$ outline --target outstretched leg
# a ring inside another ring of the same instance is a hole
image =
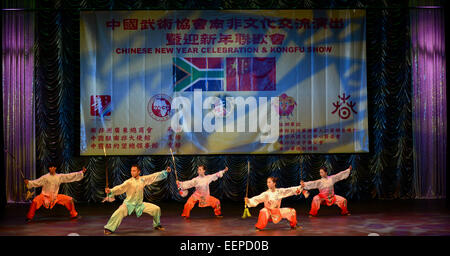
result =
[[[189,198],[184,206],[184,208],[183,212],[181,216],[183,216],[187,218],[191,217],[190,216],[190,212],[195,205],[197,201],[197,200],[194,199],[192,195],[190,198],[189,196]]]
[[[290,225],[291,228],[295,228],[297,226],[297,222],[296,213],[295,209],[291,208],[281,208],[280,210],[281,216],[289,221]]]
[[[216,198],[212,196],[209,196],[208,203],[212,208],[213,206],[214,212],[214,213],[216,216],[220,216],[222,215],[221,213],[221,209],[220,200],[219,200]]]
[[[145,207],[143,211],[143,212],[153,216],[153,227],[155,228],[160,226],[160,221],[161,211],[160,207],[154,204],[143,202],[145,203],[143,203]]]
[[[112,232],[114,232],[120,224],[122,221],[122,219],[128,215],[127,208],[126,204],[122,204],[113,214],[110,218],[108,222],[104,227],[106,229]]]
[[[319,195],[315,195],[313,199],[311,205],[311,209],[309,213],[310,215],[315,216],[317,215],[318,211],[320,208],[321,203],[323,199],[320,198]]]
[[[260,230],[264,228],[268,223],[270,216],[269,212],[266,208],[262,208],[259,213],[257,225],[256,223],[255,227]]]
[[[41,195],[36,196],[33,200],[26,217],[28,221],[29,220],[32,220],[35,215],[36,210],[40,208],[40,207],[43,203],[44,199],[44,195],[40,194]]]
[[[349,213],[347,207],[347,201],[344,197],[336,195],[335,194],[336,199],[335,203],[341,210],[341,215],[348,215]]]
[[[77,217],[78,214],[76,210],[74,205],[73,198],[69,196],[61,194],[58,194],[57,197],[57,203],[66,207],[70,214],[70,217],[73,218]]]

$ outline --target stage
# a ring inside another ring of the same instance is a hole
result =
[[[231,202],[222,202],[222,209],[224,217],[220,219],[214,217],[212,208],[200,208],[196,207],[192,210],[190,220],[186,220],[180,216],[183,208],[183,203],[171,202],[163,202],[158,205],[162,208],[161,224],[165,227],[166,231],[157,231],[152,229],[152,217],[144,214],[139,218],[134,214],[125,218],[117,230],[111,236],[367,236],[371,233],[375,233],[381,236],[450,236],[450,210],[445,207],[445,200],[376,200],[369,202],[349,202],[349,209],[352,216],[340,216],[338,207],[321,207],[318,217],[309,218],[307,214],[309,210],[309,205],[307,201],[298,203],[283,203],[281,207],[294,207],[297,212],[298,224],[302,227],[294,231],[289,228],[288,222],[284,220],[277,224],[269,223],[264,231],[254,231],[260,206],[255,208],[250,208],[252,218],[242,219],[243,205]],[[104,236],[103,227],[117,207],[119,203],[99,204],[90,204],[76,203],[76,209],[82,217],[76,220],[70,220],[65,208],[57,205],[52,212],[42,207],[38,210],[32,222],[26,224],[25,217],[30,204],[22,204],[7,204],[4,216],[0,221],[0,236],[66,236],[73,233],[83,236]]]

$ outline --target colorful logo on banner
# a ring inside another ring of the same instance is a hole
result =
[[[226,117],[233,113],[235,104],[235,100],[231,95],[227,95],[223,94],[224,95],[218,95],[217,98],[214,103],[214,109],[212,110],[215,116],[220,117]],[[228,100],[228,104],[227,106],[227,102]]]
[[[351,113],[357,114],[357,111],[353,108],[356,106],[356,102],[350,101],[348,101],[351,96],[352,95],[346,95],[344,92],[342,96],[338,95],[338,99],[339,99],[336,103],[332,103],[335,108],[332,112],[332,114],[338,113],[339,117],[342,119],[347,119],[350,117]]]
[[[294,98],[283,93],[279,98],[279,104],[280,104],[279,108],[279,112],[280,116],[284,116],[288,117],[292,115],[294,109],[297,105],[297,104]]]
[[[111,116],[111,95],[91,95],[90,102],[90,112],[91,116],[97,116],[102,117],[107,116]]]
[[[149,100],[147,110],[150,116],[154,119],[158,121],[167,121],[170,117],[171,108],[171,104],[172,98],[167,95],[163,94],[159,94],[154,96]]]

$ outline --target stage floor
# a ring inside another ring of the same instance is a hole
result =
[[[288,222],[284,220],[277,224],[269,223],[264,231],[255,231],[258,213],[262,206],[249,209],[253,217],[241,220],[244,205],[233,203],[222,203],[222,211],[224,216],[221,220],[214,217],[212,208],[200,208],[196,207],[191,211],[191,220],[186,220],[180,216],[183,208],[183,203],[167,202],[157,204],[162,208],[161,224],[165,227],[166,231],[157,231],[152,229],[152,217],[144,214],[139,218],[134,214],[125,218],[120,226],[112,236],[366,236],[373,232],[383,236],[450,236],[450,212],[445,206],[445,200],[379,200],[371,202],[349,202],[349,209],[352,216],[340,216],[337,206],[320,208],[318,217],[309,218],[307,214],[309,210],[308,202],[300,203],[282,204],[282,207],[294,207],[297,212],[298,223],[302,228],[295,230],[289,228]],[[115,203],[101,204],[88,204],[76,203],[76,209],[83,218],[75,220],[70,220],[66,208],[57,205],[52,211],[42,208],[38,210],[32,222],[25,223],[25,217],[30,204],[8,204],[4,215],[0,221],[0,236],[64,236],[75,233],[81,236],[103,236],[103,227],[119,204]]]

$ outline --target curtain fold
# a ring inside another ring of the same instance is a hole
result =
[[[446,176],[447,126],[446,111],[447,107],[446,96],[446,68],[445,45],[445,21],[444,8],[419,8],[410,11],[411,22],[412,64],[413,96],[413,132],[414,166],[414,189],[416,198],[446,198]]]
[[[12,201],[17,202],[24,201],[26,189],[23,180],[22,174],[29,179],[34,179],[36,175],[35,136],[34,93],[33,89],[34,79],[34,13],[29,11],[11,10],[9,11],[2,11],[2,67],[3,75],[2,79],[3,127],[4,145],[5,149],[4,154],[5,163],[4,163],[6,182],[6,195],[8,203]]]

